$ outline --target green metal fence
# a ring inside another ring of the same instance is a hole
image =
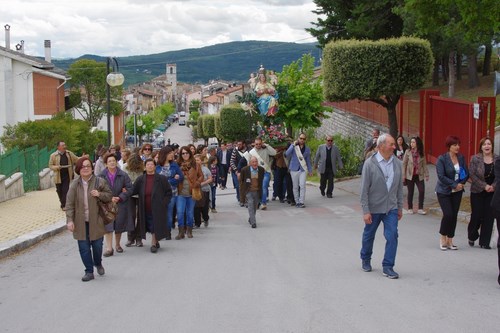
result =
[[[39,188],[39,172],[48,166],[50,154],[56,150],[48,151],[47,146],[39,150],[37,145],[21,151],[16,148],[12,149],[7,153],[0,156],[0,174],[10,177],[17,172],[23,172],[23,177],[24,189],[26,192],[40,189]]]

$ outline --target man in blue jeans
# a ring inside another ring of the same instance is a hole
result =
[[[264,210],[267,208],[267,200],[269,192],[269,185],[271,178],[271,167],[272,157],[276,155],[276,150],[272,147],[264,143],[260,137],[257,137],[254,142],[254,148],[250,152],[250,156],[256,157],[258,161],[258,165],[264,168],[265,170],[262,187],[261,205],[261,209]]]
[[[403,200],[402,165],[401,161],[394,157],[395,141],[393,137],[388,134],[383,134],[378,137],[377,142],[378,152],[365,161],[362,174],[361,191],[361,203],[365,225],[362,238],[362,248],[360,253],[363,271],[368,272],[372,271],[371,260],[375,235],[381,221],[384,225],[384,235],[386,242],[384,258],[382,262],[383,270],[383,275],[391,279],[397,279],[400,275],[394,271],[395,260],[398,242],[398,221],[402,218]]]

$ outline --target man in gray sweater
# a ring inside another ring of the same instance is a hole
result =
[[[398,221],[402,218],[403,198],[402,165],[401,161],[394,157],[395,141],[393,137],[388,134],[383,134],[378,137],[377,142],[378,152],[365,161],[362,174],[361,191],[361,203],[365,225],[362,238],[362,248],[360,253],[362,262],[362,267],[363,271],[368,272],[372,270],[371,263],[371,259],[375,234],[381,221],[384,225],[384,234],[386,241],[384,258],[382,262],[383,270],[383,275],[391,279],[396,279],[400,276],[393,269],[394,266],[398,242]]]

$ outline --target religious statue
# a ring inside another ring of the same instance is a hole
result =
[[[267,81],[265,70],[261,64],[258,74],[258,82],[255,87],[254,91],[255,90],[257,98],[257,104],[260,114],[270,117],[276,114],[278,110],[278,94],[275,88],[271,83]]]

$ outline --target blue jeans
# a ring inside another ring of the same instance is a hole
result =
[[[384,235],[386,242],[384,258],[382,262],[382,266],[392,268],[395,264],[395,260],[398,242],[398,209],[394,209],[385,214],[371,214],[372,218],[372,224],[365,224],[365,226],[362,238],[362,248],[360,254],[362,260],[370,260],[373,252],[373,245],[376,232],[381,221],[384,225]]]
[[[239,191],[239,182],[237,176],[235,172],[231,172],[232,179],[233,181],[233,185],[236,190],[236,193],[237,201],[240,202]]]
[[[176,196],[173,196],[170,201],[167,207],[167,226],[168,230],[172,230],[173,224],[173,210],[175,206],[176,202]]]
[[[261,204],[267,204],[267,200],[269,193],[270,174],[270,172],[265,172],[264,174],[262,188],[262,193]]]
[[[216,207],[215,200],[216,202],[216,194],[217,186],[215,185],[210,185],[211,191],[211,207],[209,208],[215,209]]]
[[[187,226],[188,227],[193,227],[194,217],[194,210],[195,202],[191,196],[184,196],[178,195],[176,203],[177,207],[177,212],[178,226],[181,227]],[[187,220],[185,222],[185,214]]]
[[[92,241],[89,240],[89,223],[87,222],[85,223],[86,231],[86,240],[77,240],[81,259],[85,267],[85,273],[93,273],[93,266],[102,266],[102,257],[103,241],[103,237]]]

